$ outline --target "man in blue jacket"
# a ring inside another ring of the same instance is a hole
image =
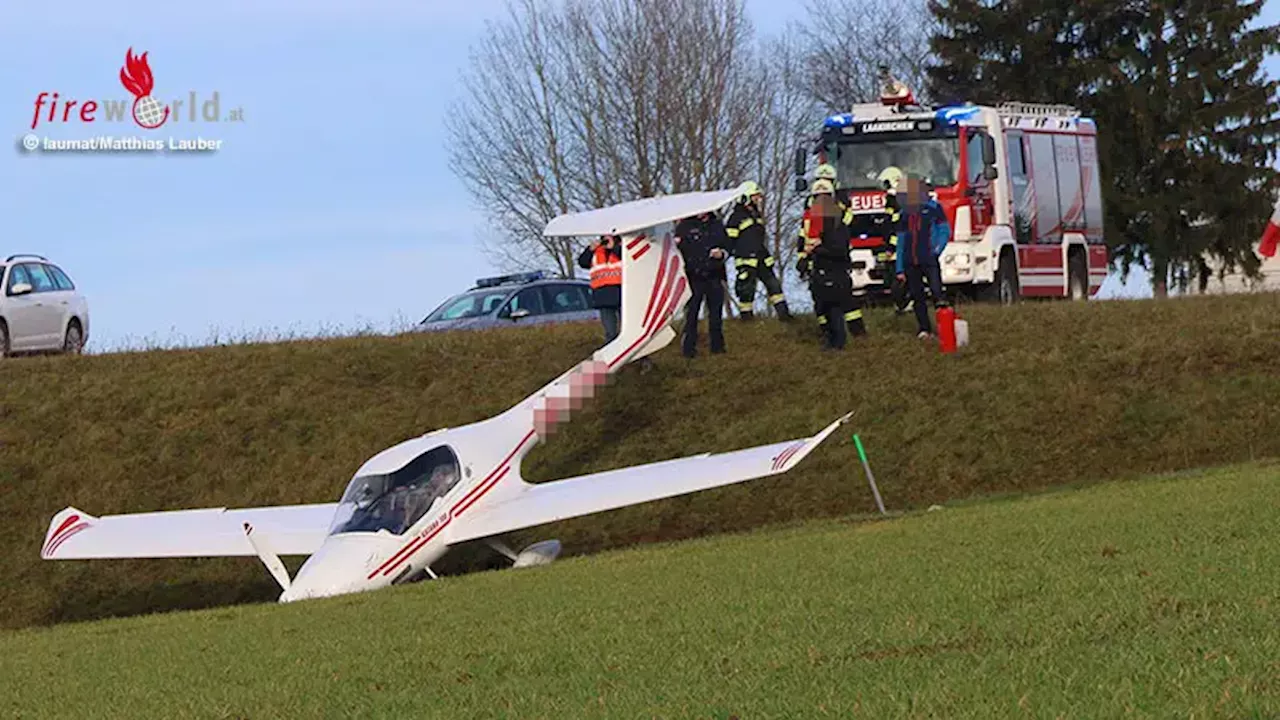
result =
[[[932,337],[933,330],[925,303],[924,282],[928,282],[936,307],[944,307],[948,305],[941,279],[939,258],[950,238],[950,228],[943,210],[939,204],[926,195],[920,177],[912,175],[906,178],[906,199],[903,203],[897,228],[896,272],[898,280],[906,283],[912,300],[921,338]]]

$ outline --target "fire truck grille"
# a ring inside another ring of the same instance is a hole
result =
[[[857,239],[864,235],[868,237],[877,237],[884,238],[889,236],[892,232],[891,216],[883,211],[875,213],[865,213],[855,214],[850,229],[853,238]]]

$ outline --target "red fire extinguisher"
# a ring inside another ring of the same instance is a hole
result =
[[[948,305],[937,310],[936,316],[940,346],[943,353],[954,353],[956,349],[956,328],[955,324],[956,316],[954,310]]]

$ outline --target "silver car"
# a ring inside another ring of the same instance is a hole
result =
[[[446,300],[413,329],[420,331],[432,331],[537,325],[564,322],[599,321],[598,311],[591,307],[591,289],[586,280],[549,278],[542,271],[479,279],[475,288]]]
[[[89,311],[86,299],[76,288],[69,276],[58,266],[39,255],[22,254],[6,257],[0,265],[0,358],[17,353],[59,351],[75,354],[80,353],[89,336]]]

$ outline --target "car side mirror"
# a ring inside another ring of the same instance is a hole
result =
[[[516,321],[530,315],[530,310],[523,308],[517,309],[511,312],[508,316],[509,320]]]
[[[11,286],[9,293],[12,296],[18,296],[28,294],[33,291],[33,286],[28,283],[18,283]]]
[[[794,160],[794,174],[800,176],[804,175],[806,171],[806,154],[805,150],[802,146],[795,151]]]
[[[807,189],[808,186],[803,177],[796,177],[794,184],[794,191],[799,194],[803,194]]]
[[[996,162],[996,149],[994,139],[989,135],[982,135],[982,157],[984,165],[989,166],[993,166]]]
[[[985,180],[996,180],[999,176],[998,168],[992,165],[989,165],[984,168],[982,175]]]

